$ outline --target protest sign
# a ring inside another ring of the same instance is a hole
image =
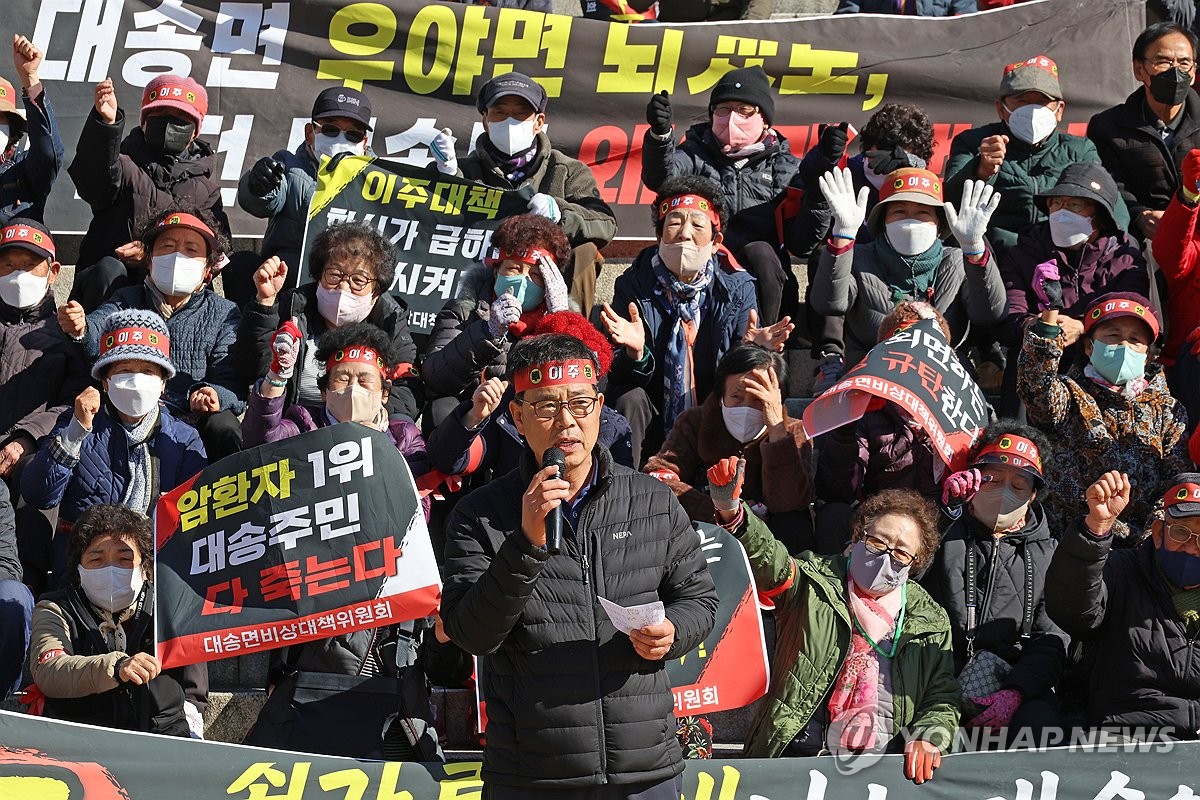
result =
[[[408,465],[388,435],[355,423],[341,423],[228,456],[161,498],[156,509],[156,622],[159,659],[168,667],[257,652],[423,617],[434,613],[440,598],[440,579],[423,512]]]
[[[878,344],[836,384],[806,407],[803,416],[805,431],[812,438],[860,419],[875,401],[893,403],[918,422],[933,443],[935,452],[953,469],[960,469],[970,447],[975,443],[989,419],[989,408],[982,391],[959,360],[935,320],[921,320]]]
[[[386,288],[409,308],[408,327],[413,332],[428,333],[438,312],[453,295],[461,273],[481,264],[488,251],[493,230],[508,217],[526,212],[528,197],[516,192],[507,192],[436,171],[378,158],[345,156],[325,162],[318,174],[318,187],[310,208],[301,261],[306,264],[316,238],[328,225],[344,222],[360,222],[375,228],[391,242],[397,260],[392,284]],[[299,281],[310,281],[306,274]]]

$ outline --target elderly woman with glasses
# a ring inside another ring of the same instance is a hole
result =
[[[408,327],[408,306],[389,292],[395,273],[396,258],[391,243],[373,227],[360,223],[342,223],[329,226],[315,240],[307,268],[312,281],[283,294],[289,266],[277,256],[266,259],[253,276],[257,298],[244,307],[236,346],[242,381],[248,386],[267,376],[273,360],[273,342],[284,321],[293,324],[300,340],[296,369],[286,377],[285,391],[288,403],[299,403],[315,415],[325,405],[318,382],[320,371],[315,344],[322,334],[355,323],[366,323],[379,329],[389,340],[396,357],[393,381],[388,397],[388,414],[415,420],[419,414],[424,391],[414,369],[418,353]]]
[[[720,461],[709,470],[709,489],[718,522],[738,538],[746,551],[760,592],[774,601],[777,637],[774,668],[767,698],[753,721],[744,750],[751,757],[832,755],[849,759],[864,753],[905,753],[904,776],[918,784],[931,779],[943,753],[950,748],[959,720],[960,689],[955,677],[950,623],[945,611],[909,575],[928,568],[938,544],[937,511],[931,503],[910,490],[882,490],[859,505],[852,520],[851,554],[829,557],[806,552],[794,557],[740,498],[745,460],[735,456]]]

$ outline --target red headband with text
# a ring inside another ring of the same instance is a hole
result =
[[[1171,487],[1164,495],[1164,507],[1168,508],[1185,503],[1200,503],[1200,485],[1192,483],[1182,483]]]
[[[699,210],[709,218],[715,231],[720,231],[720,218],[708,199],[694,194],[683,194],[667,198],[661,201],[658,206],[658,219],[663,220],[669,212],[679,209],[690,210]]]
[[[553,256],[547,251],[538,247],[523,248],[510,250],[493,247],[484,261],[486,266],[495,267],[505,260],[514,260],[529,266],[540,265],[544,260],[557,269],[557,263]]]
[[[382,357],[373,348],[362,346],[352,346],[337,351],[326,360],[326,373],[330,372],[334,366],[340,363],[360,363],[369,365],[378,369],[383,376],[388,377]]]
[[[595,384],[599,381],[595,365],[591,360],[577,359],[554,361],[523,368],[515,373],[513,380],[514,391],[519,393],[536,388],[575,384]]]
[[[1040,453],[1035,443],[1028,439],[1014,434],[1005,434],[993,442],[983,447],[976,458],[974,463],[1003,463],[1035,472],[1038,477],[1042,477],[1042,461]]]
[[[51,261],[55,258],[55,246],[50,236],[37,229],[21,223],[5,226],[0,232],[0,245],[4,245],[16,243],[31,243],[39,249],[49,254]]]
[[[103,336],[100,343],[99,355],[102,356],[115,347],[132,345],[149,347],[158,351],[166,359],[170,360],[169,337],[158,331],[139,327],[117,329]],[[129,358],[137,358],[132,353]]]

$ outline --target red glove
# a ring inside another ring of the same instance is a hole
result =
[[[302,335],[297,325],[289,319],[273,335],[271,341],[271,348],[273,355],[270,371],[277,379],[286,381],[292,377],[298,355]]]
[[[941,754],[938,748],[931,743],[916,739],[908,742],[905,748],[905,762],[904,771],[905,777],[919,785],[932,779],[934,770],[941,766]]]
[[[745,460],[737,456],[730,456],[719,461],[707,470],[710,497],[715,508],[722,511],[734,511],[738,508],[744,477]]]
[[[955,507],[967,503],[979,489],[982,483],[982,477],[979,469],[970,469],[956,472],[947,477],[943,484],[942,505],[948,508]]]
[[[984,697],[970,699],[976,704],[986,708],[976,716],[965,723],[965,727],[998,729],[1008,726],[1011,720],[1023,701],[1023,695],[1019,690],[1010,688],[1000,690]]]
[[[1200,197],[1200,149],[1193,149],[1183,158],[1182,168],[1181,193],[1188,202],[1194,204]]]

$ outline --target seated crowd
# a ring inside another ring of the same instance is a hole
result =
[[[7,698],[32,674],[25,699],[52,717],[162,734],[201,736],[209,682],[204,664],[164,671],[154,654],[152,513],[158,498],[225,455],[350,421],[388,434],[415,476],[454,476],[421,501],[441,560],[442,523],[467,493],[520,468],[534,417],[567,432],[588,422],[610,471],[641,470],[668,485],[691,521],[724,526],[745,548],[759,591],[775,603],[774,677],[745,742],[749,757],[903,751],[906,776],[924,782],[963,730],[1000,732],[992,747],[1038,746],[1047,731],[1153,728],[1166,738],[1195,739],[1200,680],[1191,665],[1200,623],[1200,351],[1200,97],[1195,93],[1197,36],[1169,20],[1150,25],[1133,44],[1134,93],[1091,119],[1085,139],[1060,130],[1067,99],[1049,54],[1002,66],[993,122],[955,136],[941,176],[931,170],[933,126],[919,106],[888,104],[874,112],[849,154],[846,124],[830,119],[809,153],[793,153],[779,132],[771,82],[760,67],[729,71],[711,90],[706,117],[680,136],[665,92],[649,99],[641,165],[655,239],[616,280],[611,302],[597,302],[596,276],[618,225],[588,166],[552,146],[545,89],[518,72],[492,78],[476,97],[483,134],[460,161],[448,131],[439,135],[432,168],[524,194],[528,212],[505,219],[424,340],[410,333],[406,302],[390,292],[397,260],[389,241],[366,223],[329,225],[299,264],[306,214],[322,158],[370,154],[371,99],[350,87],[321,91],[299,147],[257,159],[238,184],[238,205],[268,222],[262,253],[233,252],[211,145],[199,137],[208,95],[195,80],[163,74],[149,83],[131,131],[110,80],[99,84],[67,173],[92,213],[68,303],[55,302],[60,262],[42,210],[65,157],[34,45],[19,35],[12,45],[25,114],[0,90],[0,401],[0,692]],[[288,716],[288,695],[300,670],[338,678],[411,671],[417,700],[337,753],[423,761],[442,757],[427,702],[427,682],[462,687],[472,668],[438,616],[279,650],[262,682],[273,693],[248,742],[310,751],[322,741]],[[920,422],[899,405],[879,399],[854,421],[812,438],[789,410],[790,350],[811,351],[817,396],[896,332],[929,320],[994,402],[989,422],[954,470]],[[527,404],[514,367],[563,342],[595,371],[598,396]],[[962,13],[993,2],[842,3],[839,12]],[[804,194],[791,216],[775,213],[794,189]],[[810,276],[801,297],[792,260]],[[572,504],[571,527],[586,520]]]

